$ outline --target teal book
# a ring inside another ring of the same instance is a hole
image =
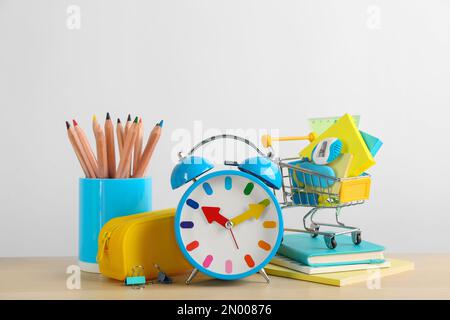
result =
[[[377,154],[383,143],[381,140],[369,134],[362,131],[360,131],[360,133],[369,150],[372,155],[373,156],[375,156]]]
[[[322,235],[314,238],[309,234],[303,233],[294,233],[285,235],[282,243],[277,253],[308,266],[315,267],[333,266],[361,264],[383,263],[385,261],[384,254],[384,247],[367,241],[362,241],[359,245],[355,245],[352,241],[351,237],[344,235],[336,237],[337,245],[336,249],[330,249],[326,247]]]

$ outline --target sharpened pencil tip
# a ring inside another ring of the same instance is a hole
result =
[[[67,121],[65,121],[66,125],[66,128],[69,129],[70,127],[70,123]]]
[[[110,114],[108,111],[106,115],[106,120],[110,120],[111,119]]]
[[[94,114],[92,119],[94,123],[95,122],[97,121],[97,118],[95,114]]]
[[[120,118],[117,118],[117,123],[120,124],[121,122]]]
[[[134,123],[138,123],[139,119],[140,118],[136,116],[134,122]]]
[[[132,121],[130,113],[127,118],[127,121]]]
[[[164,121],[165,120],[161,120],[158,124],[158,127],[159,125],[162,129]]]
[[[73,120],[73,125],[76,126],[79,124],[77,122],[74,118]]]

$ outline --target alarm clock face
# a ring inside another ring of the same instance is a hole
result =
[[[246,173],[228,170],[215,172],[207,175],[196,182],[187,190],[179,204],[175,221],[175,226],[177,241],[183,253],[192,265],[204,273],[213,277],[230,280],[244,277],[257,272],[267,264],[276,252],[281,241],[283,227],[281,210],[271,190],[258,179]]]

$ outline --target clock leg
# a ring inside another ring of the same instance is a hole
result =
[[[194,268],[189,276],[185,282],[188,286],[190,284],[192,280],[196,275],[198,273],[198,269]]]
[[[260,275],[265,279],[267,283],[270,283],[270,280],[263,267],[259,272]]]

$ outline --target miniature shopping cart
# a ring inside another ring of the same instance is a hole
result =
[[[361,230],[357,227],[349,226],[340,221],[340,216],[342,208],[362,204],[369,198],[371,178],[369,174],[364,174],[358,177],[344,178],[338,178],[305,169],[298,166],[299,163],[308,160],[303,158],[287,158],[285,159],[275,159],[279,166],[282,176],[281,199],[280,203],[281,209],[286,209],[298,207],[307,207],[311,208],[303,217],[303,229],[285,228],[285,231],[309,233],[312,237],[323,236],[325,243],[328,248],[333,249],[337,246],[336,236],[346,234],[351,234],[352,240],[355,244],[361,244]],[[307,140],[312,141],[317,137],[313,134],[306,136],[273,138],[269,136],[263,136],[262,141],[263,145],[270,150],[268,155],[273,158],[272,140],[284,141],[293,140]],[[336,223],[326,223],[320,222],[315,219],[315,215],[322,210],[326,210],[333,211]],[[277,194],[277,189],[273,191]]]

